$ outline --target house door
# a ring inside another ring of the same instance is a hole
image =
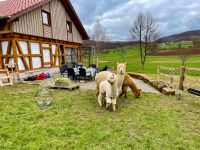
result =
[[[78,50],[73,48],[67,48],[65,49],[66,51],[66,57],[67,63],[78,63]]]

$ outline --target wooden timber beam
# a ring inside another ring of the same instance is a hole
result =
[[[26,61],[26,57],[24,56],[23,51],[20,45],[18,40],[16,40],[16,46],[18,50],[19,54],[21,54],[22,61],[24,65],[25,69],[25,70],[29,70],[29,67]],[[18,54],[17,56],[19,56]]]
[[[41,58],[40,56],[41,60],[41,68],[44,68],[44,61],[43,52],[42,43],[40,41],[39,46],[40,44],[40,50]]]
[[[9,30],[7,31],[0,31],[0,34],[6,34],[11,33],[13,32]]]
[[[30,41],[27,41],[28,53],[30,55],[29,58],[29,64],[31,71],[33,68],[32,57],[33,57],[31,49],[31,45]]]
[[[12,41],[8,41],[8,45],[7,49],[6,56],[11,55],[11,47],[12,43],[11,45]],[[9,62],[10,57],[7,57],[5,61],[5,64],[8,64]],[[13,58],[13,55],[12,56]]]
[[[62,56],[60,50],[60,45],[57,44],[57,49],[59,62],[59,67],[61,64],[61,58]]]
[[[17,52],[16,39],[12,39],[11,43],[12,42],[11,46],[12,44],[11,48],[12,47],[13,52],[13,56],[14,62],[17,66],[19,69],[18,65]],[[8,61],[7,65],[9,63]]]
[[[3,67],[3,63],[2,52],[2,45],[0,41],[0,69],[4,68]]]
[[[52,43],[50,43],[49,46],[50,50],[49,48],[50,52],[50,58],[51,66],[54,67],[55,67],[53,61],[53,56],[52,47]]]

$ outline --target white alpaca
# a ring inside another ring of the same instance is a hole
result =
[[[124,65],[123,63],[119,64],[117,62],[117,85],[119,90],[119,94],[123,93],[122,92],[122,85],[124,80],[126,69],[126,62]],[[100,83],[108,79],[107,78],[107,77],[110,72],[108,71],[103,71],[99,73],[98,73],[95,78],[96,88],[96,92],[97,92],[96,94],[98,97],[99,93],[99,87]]]
[[[100,83],[99,88],[98,102],[101,107],[102,107],[105,100],[106,104],[106,108],[107,108],[112,105],[113,112],[114,111],[116,110],[115,105],[116,107],[116,101],[119,94],[119,92],[117,84],[117,76],[113,73],[109,73],[107,77],[107,80],[104,81]]]

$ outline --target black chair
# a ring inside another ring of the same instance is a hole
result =
[[[75,64],[75,68],[82,68],[84,66],[81,64]]]
[[[75,65],[71,63],[67,63],[68,68],[74,68],[75,66]]]
[[[79,75],[76,75],[74,69],[72,68],[67,68],[68,76],[68,78],[71,78],[73,80],[79,80]]]
[[[92,64],[89,66],[96,69],[96,64]]]
[[[63,65],[59,67],[61,76],[65,77],[64,76],[64,75],[68,75],[67,69],[67,65]]]
[[[80,78],[78,79],[82,80],[86,81],[84,82],[91,80],[92,80],[92,78],[91,74],[89,75],[87,75],[86,71],[87,70],[83,68],[79,68],[79,70]]]
[[[110,68],[106,65],[101,71],[108,71],[109,69]]]

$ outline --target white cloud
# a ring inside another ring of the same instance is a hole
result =
[[[95,21],[98,20],[103,24],[107,31],[108,36],[110,40],[126,40],[128,37],[128,32],[130,25],[133,21],[135,17],[140,11],[150,10],[157,19],[160,24],[160,29],[163,36],[186,31],[187,30],[191,30],[200,29],[200,1],[194,0],[139,0],[141,1],[135,0],[100,0],[96,1],[86,0],[74,0],[70,2],[72,2],[86,29],[91,29],[93,26]]]

